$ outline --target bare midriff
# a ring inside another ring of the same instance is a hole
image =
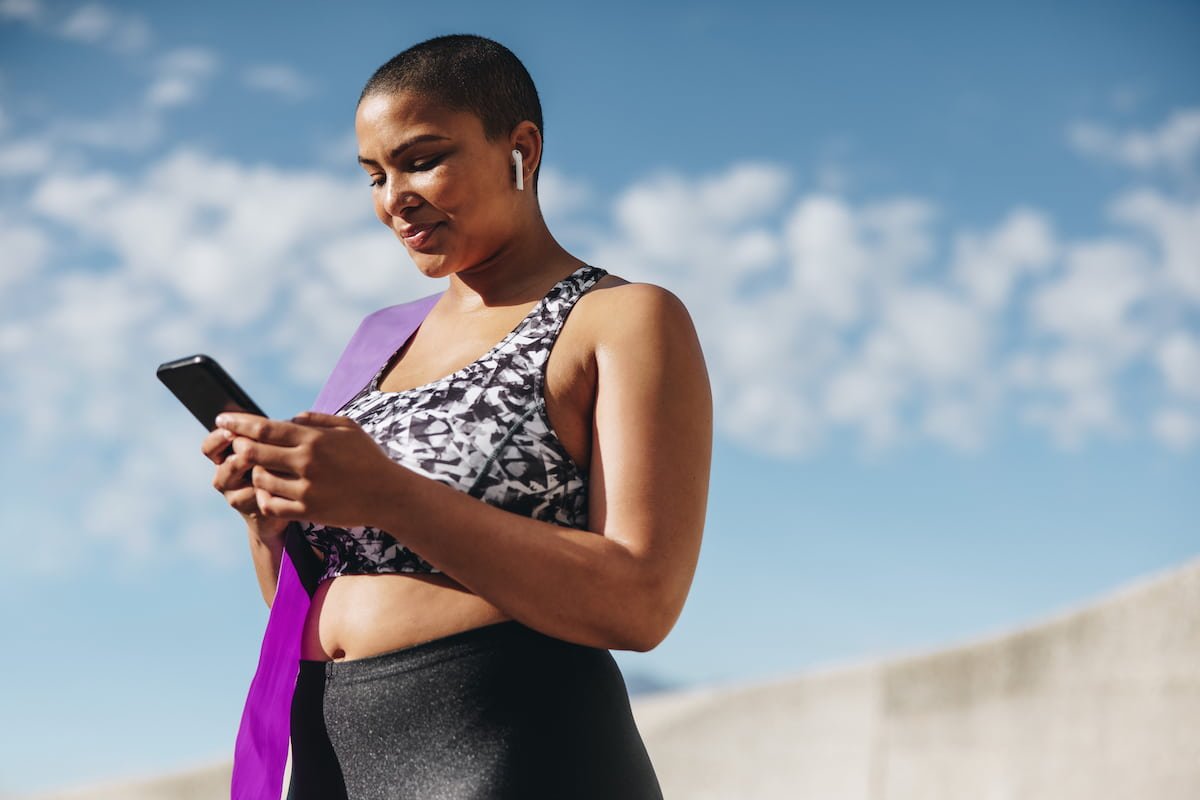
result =
[[[501,610],[443,574],[343,575],[321,583],[316,590],[305,624],[300,656],[305,660],[336,661],[368,657],[509,619]]]

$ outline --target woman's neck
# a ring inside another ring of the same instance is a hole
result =
[[[463,310],[472,310],[484,306],[510,306],[538,300],[557,282],[582,266],[584,262],[567,252],[553,237],[543,223],[540,234],[523,237],[478,265],[451,276],[448,293]]]

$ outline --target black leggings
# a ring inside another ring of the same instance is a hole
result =
[[[659,799],[662,793],[632,716],[624,681],[609,651],[567,643],[510,621],[478,628],[381,655],[341,662],[302,661],[292,708],[292,778],[289,800],[362,800],[504,798]]]

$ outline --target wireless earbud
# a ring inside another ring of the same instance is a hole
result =
[[[518,191],[524,190],[523,167],[523,156],[519,150],[513,149],[512,156],[514,164],[516,177],[516,187]]]

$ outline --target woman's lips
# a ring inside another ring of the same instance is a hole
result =
[[[420,251],[428,244],[430,238],[434,232],[441,224],[440,222],[426,224],[412,225],[400,231],[400,236],[405,245],[412,249]]]

